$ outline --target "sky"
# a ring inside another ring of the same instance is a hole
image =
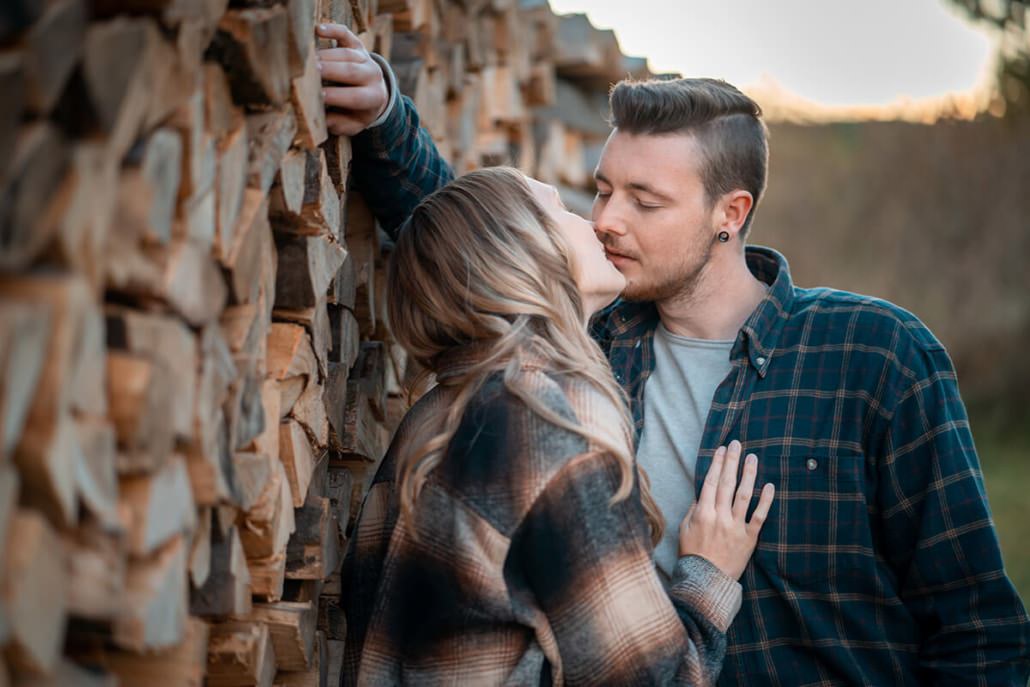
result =
[[[829,107],[880,106],[906,99],[920,100],[973,91],[990,81],[994,40],[987,30],[971,23],[945,0],[725,0],[549,0],[556,13],[585,12],[597,28],[614,28],[624,54],[648,56],[653,72],[674,71],[691,76],[719,77],[743,87],[774,83],[796,96]]]

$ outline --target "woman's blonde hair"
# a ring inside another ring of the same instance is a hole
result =
[[[573,253],[541,205],[536,201],[524,176],[512,168],[494,167],[468,173],[423,200],[403,227],[390,260],[387,293],[388,319],[395,338],[421,366],[435,373],[444,354],[469,345],[478,352],[471,364],[458,374],[440,382],[452,387],[453,399],[434,417],[426,418],[411,449],[398,457],[398,479],[402,516],[409,516],[426,478],[442,458],[472,397],[490,374],[500,371],[506,389],[549,423],[580,435],[617,459],[622,479],[612,503],[629,497],[633,486],[632,428],[624,392],[613,377],[605,357],[584,326],[587,317],[574,277]],[[590,384],[618,410],[619,427],[586,427],[545,407],[519,384],[519,371],[529,355],[551,373],[576,376]],[[640,472],[641,495],[654,544],[659,542],[664,525],[644,475]]]

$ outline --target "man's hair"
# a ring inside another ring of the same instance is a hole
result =
[[[658,135],[667,134],[690,134],[697,140],[702,156],[700,172],[709,204],[730,191],[741,189],[751,193],[754,204],[741,230],[742,237],[746,237],[756,207],[766,185],[768,162],[767,130],[761,118],[761,108],[755,101],[727,82],[708,78],[636,81],[622,80],[613,87],[610,94],[611,125],[630,134]]]

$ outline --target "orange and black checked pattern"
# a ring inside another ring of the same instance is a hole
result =
[[[505,389],[499,374],[489,380],[472,401],[440,465],[436,467],[416,501],[413,518],[399,520],[394,457],[414,439],[410,428],[424,415],[449,402],[446,388],[435,387],[413,408],[401,426],[368,495],[354,529],[343,572],[348,628],[343,685],[415,684],[525,685],[550,684],[713,684],[722,661],[726,630],[740,603],[739,584],[699,557],[682,558],[668,592],[659,579],[651,558],[651,547],[638,492],[616,505],[609,505],[620,479],[614,460],[580,436],[546,422]],[[598,433],[618,421],[607,401],[586,384],[526,366],[516,382],[551,409]]]

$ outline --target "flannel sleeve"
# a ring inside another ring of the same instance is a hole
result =
[[[1004,571],[1000,548],[990,512],[980,466],[952,363],[943,347],[926,332],[931,341],[920,345],[905,363],[911,374],[897,395],[897,403],[887,428],[884,456],[879,465],[879,508],[887,558],[897,577],[901,598],[922,629],[920,663],[929,682],[938,685],[1027,685],[1030,669],[1028,661],[1028,618],[1016,590]]]
[[[390,103],[384,116],[370,127],[352,138],[352,175],[354,187],[364,198],[382,228],[394,239],[398,228],[422,199],[454,178],[453,171],[436,147],[430,135],[420,124],[419,116],[412,101],[397,90],[396,81],[386,62],[377,56],[377,61],[383,69],[391,90]]]
[[[346,630],[346,640],[343,669],[340,676],[342,685],[352,685],[357,683],[357,675],[366,636],[372,617],[376,595],[392,532],[396,523],[396,512],[391,504],[395,499],[394,484],[390,480],[373,483],[365,499],[349,540],[345,557],[341,569],[341,582]]]
[[[539,495],[512,539],[512,566],[524,579],[526,594],[545,616],[552,635],[540,641],[565,684],[650,685],[680,684],[705,685],[714,683],[722,666],[726,643],[725,632],[741,604],[741,586],[701,557],[681,558],[668,592],[659,580],[651,558],[643,512],[636,493],[621,502],[610,503],[620,479],[613,459],[604,454],[586,454],[564,466]]]

